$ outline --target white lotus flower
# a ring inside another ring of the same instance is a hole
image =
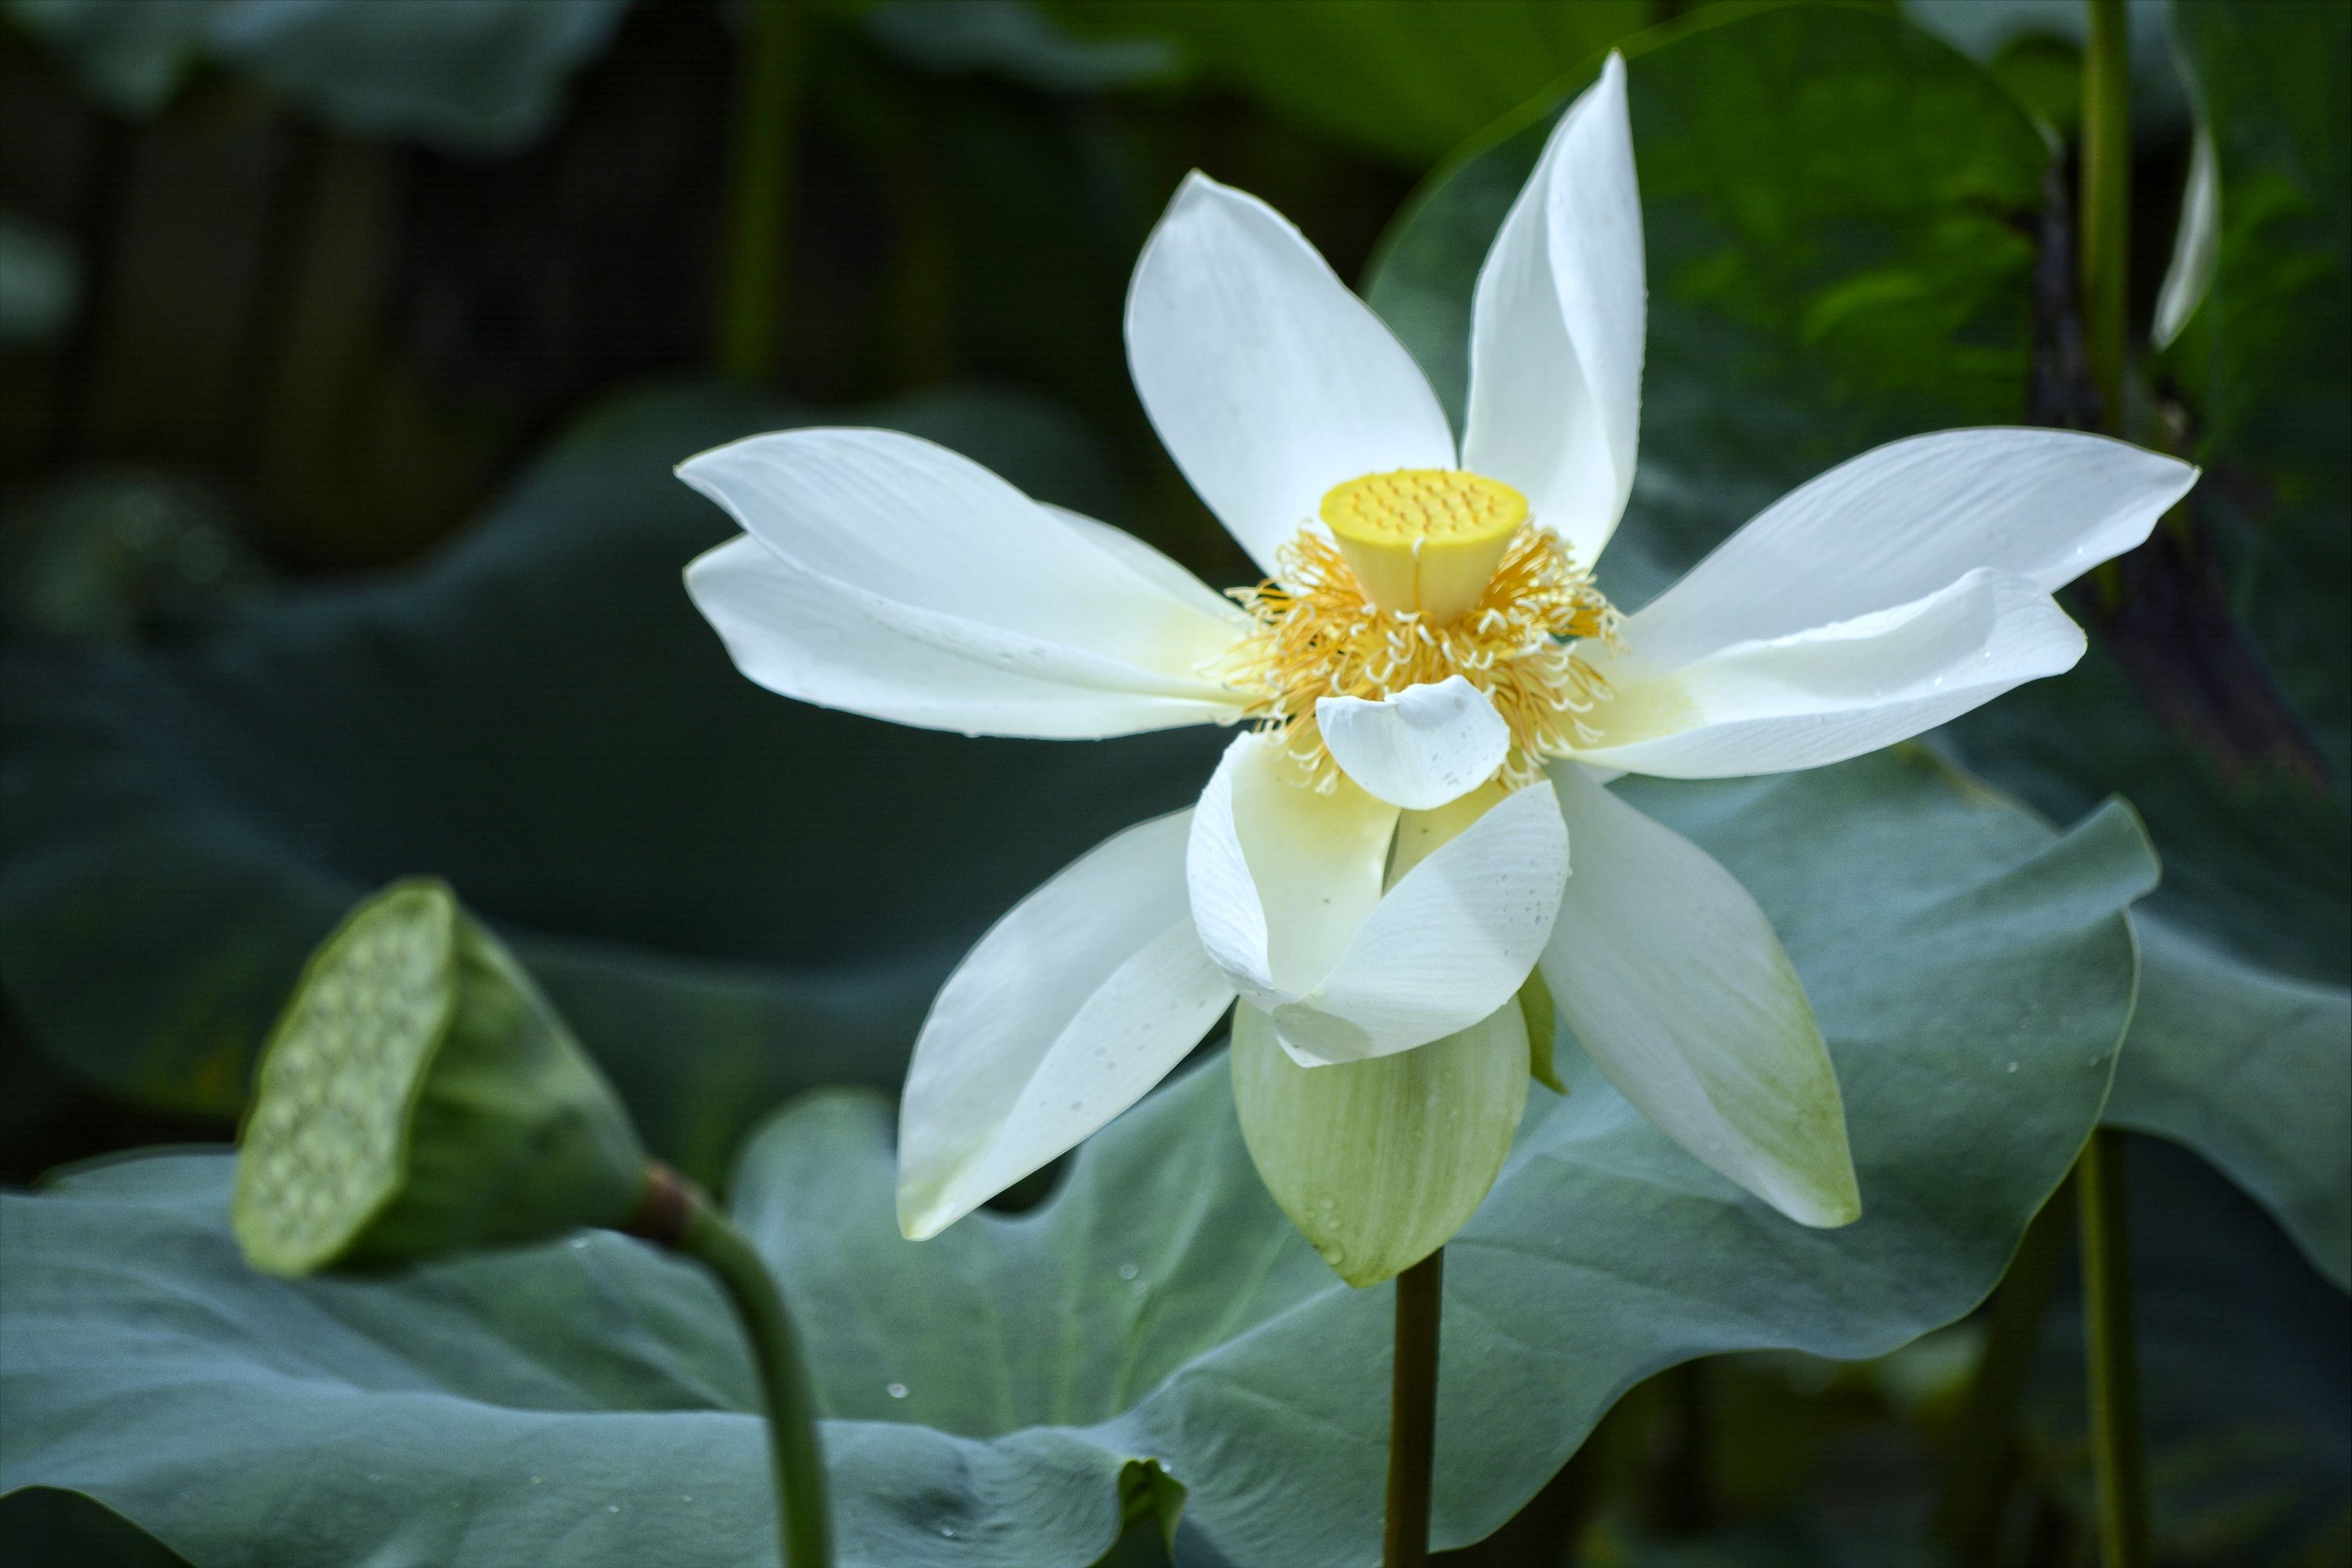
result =
[[[1860,1212],[1836,1083],[1804,990],[1763,912],[1721,865],[1604,787],[1621,771],[1697,779],[1816,767],[1891,745],[2077,660],[2085,642],[2051,592],[2141,540],[2196,477],[2186,465],[2094,436],[1990,428],[1919,437],[1863,454],[1769,507],[1653,604],[1621,617],[1592,575],[1633,488],[1645,317],[1641,227],[1622,65],[1615,57],[1558,125],[1476,281],[1466,428],[1461,445],[1408,353],[1289,224],[1258,199],[1192,174],[1139,258],[1126,312],[1130,368],[1148,414],[1184,475],[1269,578],[1226,599],[1132,536],[1030,498],[954,452],[890,431],[820,428],[751,437],[692,458],[679,471],[748,531],[692,563],[687,584],[746,676],[784,695],[916,726],[1022,737],[1102,738],[1192,723],[1243,724],[1193,809],[1127,829],[1081,858],[1005,914],[948,980],[919,1037],[902,1102],[900,1218],[908,1236],[927,1237],[1069,1148],[1144,1095],[1240,1000],[1234,1076],[1253,1150],[1278,1198],[1351,1280],[1383,1278],[1446,1239],[1493,1180],[1525,1096],[1527,1038],[1514,1002],[1534,969],[1595,1066],[1652,1121],[1705,1163],[1806,1225],[1843,1225]],[[1427,1069],[1374,1080],[1368,1061],[1428,1062],[1445,1041],[1498,1125],[1411,1237],[1348,1256],[1373,1219],[1334,1217],[1398,1160],[1445,1161],[1460,1121]],[[1248,1097],[1290,1094],[1337,1153],[1307,1157],[1268,1144],[1283,1118]]]

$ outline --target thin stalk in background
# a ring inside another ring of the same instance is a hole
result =
[[[2017,1415],[2065,1257],[2072,1184],[2059,1187],[2037,1215],[2016,1250],[1990,1306],[1988,1338],[1949,1443],[1937,1519],[1937,1531],[1957,1563],[1974,1565],[1995,1562],[2021,1463]]]
[[[2093,1463],[2097,1483],[2097,1531],[2102,1568],[2143,1568],[2149,1561],[2148,1511],[2140,1431],[2126,1209],[2123,1133],[2103,1128],[2095,1133],[2076,1163],[2077,1200],[2081,1216],[2084,1322]]]
[[[802,88],[804,24],[798,6],[788,0],[754,0],[739,68],[730,179],[717,331],[719,367],[728,377],[751,385],[772,380],[777,357],[777,321],[785,283],[786,233],[795,153],[795,114]]]
[[[2126,1199],[2121,1134],[2102,1128],[2095,1131],[2075,1165],[2081,1226],[2086,1357],[2100,1557],[2105,1568],[2142,1568],[2149,1556],[2147,1492],[2140,1434],[2126,1233]],[[2085,348],[2102,401],[2102,423],[2109,434],[2120,434],[2123,425],[2130,163],[2128,26],[2124,0],[2089,0],[2090,30],[2084,62],[2079,217]]]
[[[1423,1568],[1427,1562],[1432,1495],[1444,1256],[1442,1247],[1396,1278],[1391,1416],[1383,1552],[1383,1568]]]

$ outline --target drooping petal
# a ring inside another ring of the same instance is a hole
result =
[[[1143,668],[1084,649],[892,602],[793,566],[746,534],[713,549],[691,563],[685,575],[688,595],[721,637],[740,672],[761,686],[797,700],[914,726],[958,731],[1056,739],[1098,738],[1232,719],[1239,712],[1229,693],[1203,679]]]
[[[1244,1139],[1270,1193],[1343,1280],[1359,1288],[1377,1283],[1422,1260],[1460,1230],[1490,1188],[1507,1155],[1528,1098],[1529,1054],[1520,1008],[1509,1004],[1466,1029],[1406,1053],[1328,1067],[1301,1067],[1281,1047],[1269,1017],[1244,1002],[1236,1010],[1230,1065]]]
[[[1569,871],[1569,839],[1551,794],[1538,784],[1510,795],[1398,879],[1357,931],[1340,959],[1310,992],[1272,1011],[1273,1019],[1286,1046],[1300,1061],[1343,1062],[1391,1054],[1466,1027],[1514,997],[1545,946]]]
[[[1941,591],[1904,605],[1783,637],[1737,644],[1705,656],[1683,669],[1660,672],[1646,667],[1638,655],[1592,657],[1617,693],[1587,716],[1601,738],[1576,755],[1595,764],[1654,775],[1687,778],[1739,776],[1824,765],[1883,748],[1939,725],[2031,679],[2062,673],[2080,659],[2084,636],[2047,592],[2027,578],[2002,572],[1975,571]]]
[[[1598,1068],[1643,1114],[1701,1162],[1802,1224],[1834,1227],[1859,1217],[1860,1205],[1836,1078],[1804,989],[1764,913],[1731,874],[1704,851],[1594,783],[1574,763],[1557,763],[1549,773],[1576,847],[1577,864],[1540,967],[1555,1005]]]
[[[1189,915],[1183,865],[1191,813],[1183,812],[1137,826],[1104,842],[1023,900],[982,938],[946,983],[919,1034],[904,1092],[899,1124],[899,1220],[906,1236],[926,1238],[1073,1146],[1139,1099],[1182,1059],[1231,1003],[1234,993],[1201,949]]]
[[[1408,353],[1288,221],[1259,199],[1194,173],[1185,179],[1139,258],[1127,303],[1126,331],[1130,370],[1144,407],[1160,438],[1196,492],[1270,576],[1278,547],[1313,521],[1324,492],[1341,481],[1376,471],[1454,466],[1455,448],[1444,412]]]
[[[1780,637],[1918,600],[1979,567],[2013,573],[2053,592],[2088,569],[2138,544],[2198,478],[2191,466],[2106,437],[2048,429],[1991,428],[1944,432],[1900,440],[1865,453],[1808,482],[1751,520],[1685,577],[1625,623],[1626,639],[1658,668],[1678,668],[1734,643]]]
[[[1440,682],[1420,684],[1379,701],[1343,696],[1320,698],[1316,708],[1318,728],[1335,762],[1349,777],[1378,798],[1408,809],[1428,810],[1446,804],[1487,781],[1502,764],[1511,745],[1510,729],[1487,697],[1458,674]]]
[[[1202,671],[1232,647],[1238,626],[1203,588],[1180,593],[1147,547],[1107,548],[1105,529],[1040,506],[980,466],[930,443],[892,431],[814,429],[751,437],[693,458],[678,472],[741,522],[774,566],[733,545],[710,552],[689,572],[689,592],[720,627],[745,672],[789,696],[935,728],[1058,737],[1118,733],[1235,714],[1232,695]]]
[[[1377,903],[1399,810],[1342,778],[1328,795],[1297,784],[1274,738],[1244,733],[1229,745],[1203,792],[1194,819],[1186,864],[1192,911],[1204,948],[1242,994],[1269,1011],[1297,996],[1329,972]]]
[[[1286,1048],[1301,1062],[1343,1062],[1402,1051],[1468,1027],[1513,997],[1543,946],[1567,871],[1568,842],[1549,791],[1522,790],[1503,799],[1380,891],[1397,812],[1344,781],[1328,795],[1296,784],[1273,740],[1249,735],[1230,747],[1197,808],[1187,867],[1194,915],[1205,948],[1240,993],[1271,1016]]]
[[[1612,53],[1597,81],[1561,117],[1533,174],[1514,203],[1480,270],[1475,287],[1464,465],[1514,486],[1528,498],[1534,522],[1559,533],[1586,567],[1598,556],[1624,510],[1634,473],[1645,326],[1643,234],[1622,59]]]

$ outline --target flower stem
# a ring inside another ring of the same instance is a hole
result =
[[[753,0],[739,74],[718,331],[718,355],[722,371],[732,380],[757,385],[772,378],[776,358],[776,314],[783,289],[785,215],[791,190],[794,145],[793,118],[801,83],[802,26],[797,6],[783,0]]]
[[[2141,1448],[2127,1238],[2123,1133],[2102,1128],[2094,1133],[2076,1163],[2082,1244],[2084,1322],[2094,1468],[2096,1479],[2098,1538],[2102,1568],[2143,1568],[2148,1561],[2148,1526],[2145,1473]]]
[[[751,1351],[765,1405],[784,1568],[829,1568],[832,1560],[826,1481],[817,1430],[814,1398],[783,1300],[760,1256],[698,1188],[659,1163],[649,1167],[646,1195],[623,1229],[696,1259],[713,1274],[732,1305]]]
[[[1391,1421],[1383,1553],[1383,1568],[1421,1568],[1427,1563],[1433,1460],[1444,1252],[1442,1247],[1396,1277]]]

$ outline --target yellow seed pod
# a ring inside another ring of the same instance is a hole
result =
[[[1363,476],[1334,487],[1323,498],[1318,510],[1368,597],[1386,609],[1416,612],[1433,624],[1446,624],[1475,606],[1528,510],[1525,498],[1510,486],[1478,474],[1452,469],[1407,469]]]

